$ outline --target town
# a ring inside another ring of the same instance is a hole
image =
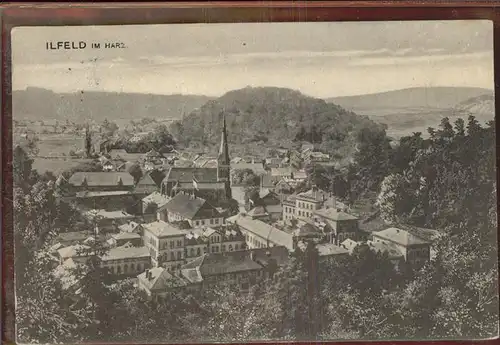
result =
[[[386,253],[396,269],[403,261],[420,268],[433,254],[433,241],[440,231],[409,226],[392,226],[380,224],[368,230],[362,226],[367,222],[329,190],[323,190],[314,185],[308,190],[297,192],[297,187],[307,179],[305,169],[298,169],[290,161],[326,165],[333,163],[328,155],[315,150],[313,145],[303,144],[300,150],[274,150],[273,155],[259,161],[257,157],[230,157],[225,116],[221,114],[221,140],[217,156],[195,155],[187,165],[188,157],[175,149],[165,154],[152,150],[144,154],[131,154],[122,149],[101,150],[102,146],[93,142],[91,129],[86,127],[82,141],[86,157],[95,157],[104,171],[75,171],[68,178],[62,174],[55,180],[59,199],[74,206],[87,221],[85,230],[62,232],[54,241],[50,251],[54,258],[55,274],[63,283],[65,289],[79,290],[78,280],[73,277],[74,268],[87,262],[89,258],[98,254],[94,248],[98,242],[107,249],[99,257],[101,267],[108,269],[115,279],[136,278],[136,286],[154,300],[177,288],[200,289],[219,281],[229,282],[242,291],[248,290],[251,284],[271,275],[276,268],[286,263],[291,253],[312,243],[318,251],[321,261],[330,261],[350,255],[358,245],[365,244],[376,253]],[[235,177],[243,172],[252,175],[255,184],[249,187]],[[133,164],[139,164],[144,174],[138,179],[125,170]]]

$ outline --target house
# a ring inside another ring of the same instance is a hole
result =
[[[295,169],[291,167],[283,167],[279,168],[271,168],[271,176],[276,178],[279,179],[292,179],[293,174],[294,176]]]
[[[86,191],[131,191],[134,187],[134,178],[127,172],[76,172],[69,178],[68,182],[70,189],[75,192]]]
[[[316,246],[320,259],[320,261],[327,262],[332,262],[341,258],[349,256],[349,250],[345,249],[344,247],[340,246],[330,243],[322,243],[317,245]]]
[[[353,240],[348,238],[349,239],[344,240],[341,244],[341,246],[349,251],[349,254],[352,254],[355,248],[356,248],[358,244],[359,243]]]
[[[283,218],[285,221],[289,221],[298,217],[311,217],[314,211],[323,207],[324,203],[330,198],[329,193],[321,190],[314,186],[313,188],[305,192],[289,196],[283,203]]]
[[[134,189],[134,192],[138,194],[150,194],[152,193],[160,190],[157,184],[148,172],[141,177],[137,183]]]
[[[76,231],[74,232],[63,232],[58,234],[56,241],[62,245],[63,246],[69,246],[75,244],[81,243],[91,235],[92,235],[92,232],[88,231]]]
[[[373,241],[375,243],[381,243],[395,248],[401,253],[405,261],[415,265],[421,265],[430,259],[430,247],[431,243],[428,241],[416,236],[408,231],[401,229],[392,227],[384,230],[372,233]]]
[[[142,245],[142,238],[141,234],[134,232],[121,232],[117,234],[112,234],[108,242],[112,247],[119,247],[123,246],[128,243],[132,246],[137,247],[143,246]]]
[[[282,249],[278,251],[272,247],[270,250],[256,252],[251,250],[231,252],[206,254],[189,262],[181,267],[181,276],[191,285],[195,285],[204,288],[220,284],[226,284],[242,291],[247,291],[251,286],[272,275],[278,268],[276,255],[281,260],[287,249]]]
[[[291,251],[295,250],[295,245],[293,235],[268,224],[260,220],[249,217],[244,214],[238,214],[227,219],[227,223],[237,225],[242,233],[245,237],[247,248],[268,248],[276,246],[282,246]]]
[[[168,171],[162,183],[161,192],[163,194],[172,197],[179,193],[194,194],[214,202],[222,201],[227,199],[226,182],[219,179],[217,168],[187,168],[172,167]]]
[[[247,214],[255,218],[261,218],[262,220],[275,221],[282,219],[282,211],[281,199],[276,193],[269,191],[261,191],[256,198],[249,200]]]
[[[66,260],[71,258],[75,263],[85,263],[90,257],[92,253],[91,251],[91,247],[83,244],[77,244],[66,247],[57,250],[59,261],[60,259],[60,264],[64,263]]]
[[[170,269],[180,267],[184,262],[185,232],[164,221],[159,220],[151,223],[146,223],[142,225],[144,229],[144,236],[143,243],[148,248],[151,255],[152,266],[157,267],[161,266]]]
[[[142,237],[143,232],[143,228],[142,228],[141,224],[138,223],[133,221],[130,221],[126,223],[119,226],[118,227],[118,231],[119,229],[120,233],[133,233],[140,234]]]
[[[76,202],[80,207],[91,208],[98,208],[110,210],[121,210],[123,209],[134,210],[135,213],[136,206],[142,195],[128,190],[114,190],[110,191],[80,191],[75,194],[72,200]]]
[[[136,217],[124,211],[109,211],[101,209],[93,209],[85,211],[84,212],[83,216],[87,218],[91,222],[97,222],[98,228],[104,232],[118,232],[119,226],[135,220]]]
[[[345,212],[338,208],[325,207],[320,209],[314,210],[312,218],[314,221],[325,229],[328,229],[327,239],[329,243],[333,243],[339,245],[347,239],[360,240],[360,233],[358,223],[358,218]]]
[[[259,281],[273,276],[276,271],[281,267],[287,264],[289,257],[288,250],[283,247],[272,247],[274,248],[256,249],[227,253],[216,253],[206,254],[188,263],[181,268],[182,277],[191,285],[202,287],[200,288],[212,286],[218,284],[227,284],[243,291],[245,291]]]
[[[113,274],[119,276],[136,276],[151,266],[151,260],[150,253],[147,247],[143,246],[142,247],[123,246],[109,249],[107,253],[101,257],[101,267],[107,268]]]
[[[142,210],[143,214],[147,214],[151,213],[156,214],[157,210],[161,208],[171,200],[171,198],[156,191],[153,192],[147,196],[142,199]]]
[[[147,296],[153,300],[157,301],[165,297],[170,292],[177,290],[177,289],[186,287],[187,283],[182,277],[176,275],[165,268],[161,267],[152,267],[154,268],[147,269],[137,276],[138,284],[138,288],[146,293]]]
[[[246,169],[253,171],[254,174],[258,176],[266,174],[267,172],[264,167],[263,163],[259,163],[253,162],[252,163],[240,162],[241,163],[231,164],[231,171],[242,170],[248,170]]]
[[[158,219],[170,222],[188,221],[191,227],[222,225],[224,221],[223,215],[218,210],[205,200],[205,199],[181,193],[176,195],[168,202],[157,210],[159,217]]]

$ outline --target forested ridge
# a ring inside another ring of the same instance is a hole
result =
[[[16,265],[18,341],[25,343],[53,343],[87,341],[186,342],[269,340],[404,339],[490,338],[497,335],[498,325],[497,258],[496,241],[497,219],[495,149],[495,127],[493,121],[483,127],[472,117],[452,123],[444,118],[439,128],[429,129],[429,137],[424,139],[419,133],[403,138],[393,146],[383,131],[359,130],[354,139],[354,161],[344,172],[308,167],[309,184],[318,183],[333,188],[352,204],[367,195],[376,195],[375,206],[388,224],[406,224],[442,230],[435,244],[436,256],[419,271],[406,264],[397,272],[386,255],[375,254],[365,245],[358,246],[351,257],[335,263],[318,263],[318,252],[313,246],[293,254],[288,265],[276,273],[275,279],[263,282],[246,295],[221,286],[197,295],[173,292],[164,302],[150,302],[127,281],[116,284],[108,283],[106,274],[95,267],[93,262],[79,274],[84,288],[78,296],[62,292],[59,281],[53,278],[48,267],[47,251],[51,238],[75,222],[76,215],[63,204],[55,202],[54,176],[38,176],[31,168],[31,160],[21,148],[14,151],[14,232],[16,236]]]
[[[247,87],[247,88],[231,91],[216,99],[209,101],[199,109],[195,110],[182,120],[171,125],[172,133],[178,141],[187,146],[197,146],[216,145],[220,139],[221,120],[220,115],[223,110],[226,117],[228,129],[228,139],[232,146],[245,145],[253,143],[280,146],[290,146],[293,141],[309,141],[315,144],[322,150],[338,153],[345,156],[352,152],[353,145],[357,132],[364,128],[383,129],[382,125],[376,123],[364,116],[359,116],[336,105],[327,103],[323,100],[304,95],[297,91],[285,88],[267,87]]]

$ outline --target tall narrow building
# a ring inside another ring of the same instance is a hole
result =
[[[222,125],[221,142],[217,159],[217,182],[224,182],[225,188],[225,194],[226,200],[230,200],[232,197],[231,193],[230,172],[230,162],[228,145],[227,134],[226,121],[224,112],[222,115]]]

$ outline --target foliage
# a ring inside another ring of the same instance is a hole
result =
[[[138,163],[134,163],[136,164],[131,165],[129,169],[128,170],[129,174],[133,176],[134,180],[135,183],[139,182],[139,181],[143,176],[143,172],[139,164]]]

